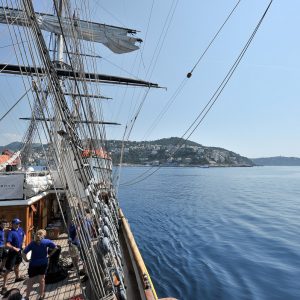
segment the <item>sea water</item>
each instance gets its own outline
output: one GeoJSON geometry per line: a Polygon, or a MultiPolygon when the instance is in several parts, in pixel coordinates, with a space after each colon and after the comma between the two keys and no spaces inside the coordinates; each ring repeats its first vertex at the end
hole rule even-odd
{"type": "Polygon", "coordinates": [[[217,299],[244,300],[249,299],[296,300],[300,298],[300,167],[211,168],[162,168],[144,181],[131,185],[124,184],[138,177],[150,168],[127,167],[122,169],[119,200],[126,216],[128,218],[137,243],[147,266],[159,297],[171,296],[183,300],[217,299]]]}

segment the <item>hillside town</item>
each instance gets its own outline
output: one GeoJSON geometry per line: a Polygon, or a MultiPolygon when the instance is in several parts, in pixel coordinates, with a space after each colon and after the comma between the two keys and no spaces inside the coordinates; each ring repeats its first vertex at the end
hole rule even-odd
{"type": "MultiPolygon", "coordinates": [[[[184,140],[177,138],[170,138],[168,139],[163,139],[150,142],[125,142],[123,146],[124,150],[123,163],[138,165],[148,165],[179,166],[196,166],[209,167],[217,166],[221,167],[230,166],[254,166],[253,162],[249,159],[241,156],[233,152],[220,148],[203,146],[193,142],[188,141],[184,143],[184,140]]],[[[115,164],[119,161],[122,149],[122,141],[113,140],[108,142],[111,155],[115,164]]]]}
{"type": "MultiPolygon", "coordinates": [[[[119,165],[122,151],[123,151],[122,164],[129,165],[156,166],[177,166],[181,167],[190,166],[208,167],[253,166],[254,164],[251,160],[247,158],[228,150],[221,148],[204,146],[200,144],[190,141],[185,141],[182,139],[173,137],[152,141],[143,141],[139,142],[133,141],[129,141],[123,142],[119,140],[109,140],[104,147],[108,152],[113,161],[114,165],[119,165]]],[[[28,159],[29,163],[33,165],[45,165],[47,153],[52,150],[46,145],[42,146],[35,143],[32,147],[31,155],[28,159]]],[[[19,142],[4,146],[11,150],[17,150],[19,142]]]]}

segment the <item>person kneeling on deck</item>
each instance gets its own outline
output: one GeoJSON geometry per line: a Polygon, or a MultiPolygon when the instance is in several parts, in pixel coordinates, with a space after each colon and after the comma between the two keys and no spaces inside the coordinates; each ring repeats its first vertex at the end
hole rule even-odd
{"type": "Polygon", "coordinates": [[[50,240],[45,238],[46,234],[46,230],[38,230],[33,241],[23,250],[22,255],[25,261],[29,262],[29,267],[28,272],[29,278],[27,282],[26,298],[24,299],[28,299],[31,292],[35,277],[39,276],[40,292],[39,291],[40,296],[39,299],[43,299],[45,291],[45,276],[48,264],[48,258],[57,250],[57,246],[50,240]],[[30,260],[27,259],[27,254],[32,251],[30,260]],[[48,248],[53,249],[49,254],[47,258],[48,248]]]}
{"type": "Polygon", "coordinates": [[[9,250],[7,258],[5,265],[6,270],[3,277],[3,285],[1,293],[5,294],[7,290],[6,285],[9,273],[14,269],[15,275],[16,275],[15,282],[19,282],[24,280],[24,278],[19,276],[19,266],[22,261],[21,251],[22,249],[25,238],[25,234],[23,230],[20,226],[21,220],[16,218],[12,220],[12,229],[8,233],[7,239],[5,245],[9,250]]]}

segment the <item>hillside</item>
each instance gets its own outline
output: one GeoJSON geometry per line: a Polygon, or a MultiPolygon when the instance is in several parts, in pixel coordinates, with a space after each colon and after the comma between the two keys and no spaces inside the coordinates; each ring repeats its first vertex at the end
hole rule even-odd
{"type": "Polygon", "coordinates": [[[7,145],[3,146],[0,146],[0,152],[1,152],[6,149],[8,149],[12,151],[16,151],[20,149],[22,145],[22,143],[20,142],[14,142],[7,145]]]}
{"type": "MultiPolygon", "coordinates": [[[[4,146],[0,146],[0,152],[4,151],[2,150],[8,149],[12,151],[15,151],[20,150],[23,144],[24,143],[18,142],[13,142],[9,144],[4,146]]],[[[41,148],[41,144],[34,143],[33,145],[32,143],[32,148],[36,149],[40,149],[41,148]]]]}
{"type": "MultiPolygon", "coordinates": [[[[152,141],[130,142],[132,141],[125,142],[123,163],[133,164],[154,165],[179,166],[252,166],[255,164],[249,159],[226,149],[214,147],[207,147],[189,140],[180,149],[176,150],[178,145],[184,142],[183,138],[171,137],[152,141]]],[[[121,148],[122,142],[118,140],[107,141],[108,149],[111,153],[114,163],[118,162],[120,159],[121,148]]]]}
{"type": "Polygon", "coordinates": [[[271,157],[261,158],[252,159],[253,163],[260,166],[300,166],[300,158],[294,157],[288,157],[279,156],[275,157],[271,157]]]}
{"type": "MultiPolygon", "coordinates": [[[[135,141],[129,141],[124,143],[124,150],[123,163],[127,164],[142,165],[153,165],[176,166],[252,166],[255,164],[249,159],[233,152],[222,148],[204,146],[192,141],[184,141],[183,139],[176,137],[172,137],[151,141],[143,141],[139,142],[135,141]],[[178,150],[178,144],[185,144],[178,150]]],[[[115,164],[119,164],[122,145],[122,141],[118,140],[110,140],[106,142],[106,148],[110,153],[115,164]]],[[[38,163],[40,161],[44,158],[41,146],[37,144],[34,144],[34,162],[38,163]]],[[[15,142],[8,145],[0,147],[0,150],[9,149],[15,151],[19,149],[22,144],[18,142],[15,142]]]]}

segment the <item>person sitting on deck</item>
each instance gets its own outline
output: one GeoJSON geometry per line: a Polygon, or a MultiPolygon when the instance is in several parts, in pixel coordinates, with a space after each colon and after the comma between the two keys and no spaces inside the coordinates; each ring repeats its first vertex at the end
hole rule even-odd
{"type": "Polygon", "coordinates": [[[33,241],[22,251],[22,255],[24,260],[28,262],[29,260],[29,267],[28,271],[29,279],[27,282],[27,286],[26,295],[25,299],[29,299],[29,296],[32,290],[34,279],[39,275],[39,295],[40,295],[39,299],[43,299],[45,291],[45,276],[48,265],[48,258],[57,250],[57,246],[49,239],[45,239],[46,231],[41,229],[37,231],[33,241]],[[32,259],[28,260],[26,254],[30,252],[31,250],[31,258],[32,259]],[[48,248],[53,249],[47,257],[48,252],[48,248]]]}
{"type": "Polygon", "coordinates": [[[5,265],[6,270],[3,277],[3,285],[1,293],[5,294],[7,290],[6,285],[9,273],[14,269],[15,274],[16,278],[15,277],[15,282],[19,282],[24,280],[24,278],[19,276],[19,266],[22,261],[21,251],[25,240],[25,234],[23,230],[20,226],[21,220],[16,218],[12,220],[12,229],[8,233],[7,239],[5,245],[9,250],[7,258],[5,265]]]}
{"type": "Polygon", "coordinates": [[[0,223],[0,262],[0,275],[3,271],[3,270],[5,263],[7,255],[7,250],[5,246],[5,230],[4,230],[6,222],[5,220],[1,220],[0,223]]]}

